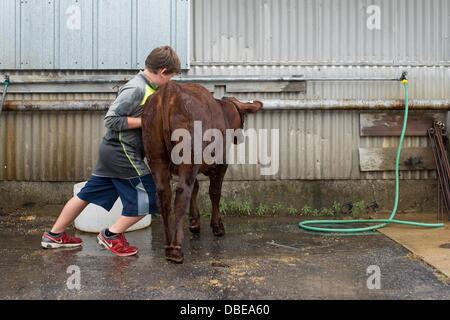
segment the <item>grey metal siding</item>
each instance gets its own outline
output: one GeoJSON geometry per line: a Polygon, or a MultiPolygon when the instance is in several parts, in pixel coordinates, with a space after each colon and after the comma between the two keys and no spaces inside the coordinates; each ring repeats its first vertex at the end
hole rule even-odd
{"type": "Polygon", "coordinates": [[[136,69],[143,68],[143,62],[153,47],[169,44],[175,48],[181,59],[183,68],[189,68],[188,43],[188,30],[189,0],[171,0],[165,1],[149,0],[9,0],[0,2],[0,69],[136,69]],[[79,17],[81,22],[75,22],[79,17]]]}
{"type": "Polygon", "coordinates": [[[423,64],[432,65],[450,62],[450,3],[446,0],[274,0],[226,0],[193,0],[193,15],[195,19],[193,29],[195,42],[193,46],[193,63],[273,63],[300,64],[367,64],[374,65],[423,64]],[[373,13],[367,10],[373,4],[380,8],[381,25],[379,30],[367,28],[367,21],[373,13]]]}

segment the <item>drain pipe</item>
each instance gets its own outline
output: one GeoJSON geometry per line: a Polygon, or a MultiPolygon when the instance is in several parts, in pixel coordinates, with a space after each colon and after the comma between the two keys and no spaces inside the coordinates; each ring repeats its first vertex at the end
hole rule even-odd
{"type": "MultiPolygon", "coordinates": [[[[304,81],[325,82],[356,81],[368,82],[375,81],[398,81],[400,78],[376,77],[306,77],[302,75],[282,76],[268,76],[264,75],[246,76],[231,76],[225,75],[203,76],[193,75],[195,76],[176,76],[171,79],[178,82],[241,82],[245,81],[254,82],[275,82],[279,81],[286,82],[300,82],[304,81]]],[[[14,84],[27,84],[25,85],[42,84],[54,85],[63,84],[72,84],[99,83],[103,84],[120,83],[124,83],[131,79],[127,77],[117,78],[118,77],[110,78],[105,77],[101,79],[82,78],[64,79],[22,79],[15,79],[14,84]]]]}
{"type": "Polygon", "coordinates": [[[0,106],[0,116],[3,109],[4,103],[6,96],[8,88],[9,87],[11,83],[10,84],[10,79],[9,75],[5,75],[4,77],[3,86],[2,98],[0,106]]]}
{"type": "MultiPolygon", "coordinates": [[[[366,100],[362,99],[322,100],[298,100],[268,99],[262,101],[264,105],[263,110],[312,110],[317,109],[340,110],[362,110],[385,109],[403,109],[404,105],[404,100],[366,100]]],[[[305,77],[301,75],[285,76],[194,76],[174,77],[173,80],[184,82],[218,82],[253,81],[257,82],[270,81],[366,81],[392,81],[399,82],[408,75],[404,70],[400,78],[351,77],[343,78],[333,78],[305,77]]],[[[108,110],[111,101],[75,102],[63,101],[48,103],[27,103],[11,101],[9,107],[4,111],[34,111],[38,110],[47,111],[75,111],[108,110]]],[[[125,82],[127,79],[70,79],[51,81],[38,80],[38,81],[18,79],[14,80],[14,84],[56,84],[91,83],[106,83],[125,82]]],[[[450,110],[450,99],[416,99],[409,105],[415,109],[425,109],[450,110]]],[[[5,74],[4,91],[1,108],[10,82],[9,76],[5,74]]]]}
{"type": "MultiPolygon", "coordinates": [[[[261,99],[264,105],[262,110],[272,111],[287,110],[386,110],[401,109],[404,104],[404,100],[364,100],[360,99],[352,100],[294,100],[272,99],[261,99]]],[[[33,102],[9,101],[8,106],[3,110],[4,112],[13,111],[107,111],[113,101],[107,100],[94,100],[92,101],[45,101],[33,102]]],[[[409,106],[415,110],[450,110],[450,99],[441,99],[437,100],[431,99],[417,99],[409,106]]]]}

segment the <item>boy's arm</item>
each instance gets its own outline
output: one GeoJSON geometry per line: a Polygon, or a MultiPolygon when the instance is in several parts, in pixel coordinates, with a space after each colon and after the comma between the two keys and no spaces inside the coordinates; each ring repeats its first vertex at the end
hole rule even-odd
{"type": "Polygon", "coordinates": [[[136,118],[134,117],[128,117],[127,119],[128,129],[140,128],[142,126],[141,123],[141,117],[136,118]]]}
{"type": "Polygon", "coordinates": [[[143,97],[142,91],[137,87],[124,87],[120,92],[118,96],[109,109],[104,119],[105,127],[115,131],[120,131],[137,128],[141,127],[141,118],[131,117],[133,108],[134,107],[139,104],[143,97]]]}

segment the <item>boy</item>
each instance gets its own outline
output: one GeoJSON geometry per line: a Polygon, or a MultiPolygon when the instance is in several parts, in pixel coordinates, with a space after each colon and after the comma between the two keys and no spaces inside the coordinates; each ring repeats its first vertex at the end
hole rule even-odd
{"type": "Polygon", "coordinates": [[[68,235],[65,230],[89,203],[98,205],[109,211],[119,196],[123,205],[122,216],[109,228],[101,231],[98,236],[98,242],[108,250],[119,256],[128,256],[137,254],[138,248],[130,246],[124,235],[125,231],[140,220],[147,214],[157,213],[156,198],[156,189],[148,167],[144,161],[144,153],[142,140],[141,117],[146,99],[156,91],[157,87],[166,83],[176,74],[180,73],[180,61],[174,50],[169,45],[153,49],[145,62],[145,69],[120,88],[118,96],[107,112],[104,121],[107,131],[101,142],[99,149],[99,159],[87,183],[78,194],[68,201],[60,214],[51,231],[43,233],[41,244],[43,248],[51,248],[78,247],[82,245],[82,239],[68,235]]]}

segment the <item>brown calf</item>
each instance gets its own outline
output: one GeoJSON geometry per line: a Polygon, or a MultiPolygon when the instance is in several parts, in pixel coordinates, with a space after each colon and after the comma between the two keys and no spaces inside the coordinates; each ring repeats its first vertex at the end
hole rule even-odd
{"type": "MultiPolygon", "coordinates": [[[[227,145],[225,130],[243,128],[244,115],[249,112],[255,112],[262,108],[262,103],[258,101],[243,103],[234,98],[215,99],[207,89],[198,84],[179,84],[171,80],[167,85],[162,86],[147,100],[142,118],[143,140],[147,159],[156,185],[158,202],[164,225],[166,246],[165,253],[167,260],[179,263],[183,262],[182,244],[184,236],[183,231],[183,223],[185,214],[189,211],[189,228],[192,233],[200,233],[200,221],[199,210],[197,206],[197,196],[199,185],[197,178],[197,173],[202,173],[210,178],[209,194],[212,204],[211,226],[215,236],[224,236],[225,230],[219,212],[219,205],[223,179],[227,169],[227,163],[219,163],[207,164],[203,161],[199,164],[194,164],[194,142],[191,140],[191,163],[174,164],[171,158],[171,152],[177,142],[171,141],[172,133],[175,129],[186,129],[194,138],[194,121],[201,121],[202,127],[201,152],[207,144],[202,140],[203,132],[209,129],[217,129],[221,131],[224,143],[223,156],[227,145]],[[179,181],[176,188],[174,208],[175,214],[175,226],[173,236],[169,224],[172,194],[170,183],[172,174],[179,175],[179,181]]],[[[232,143],[237,143],[235,137],[232,143]]]]}

